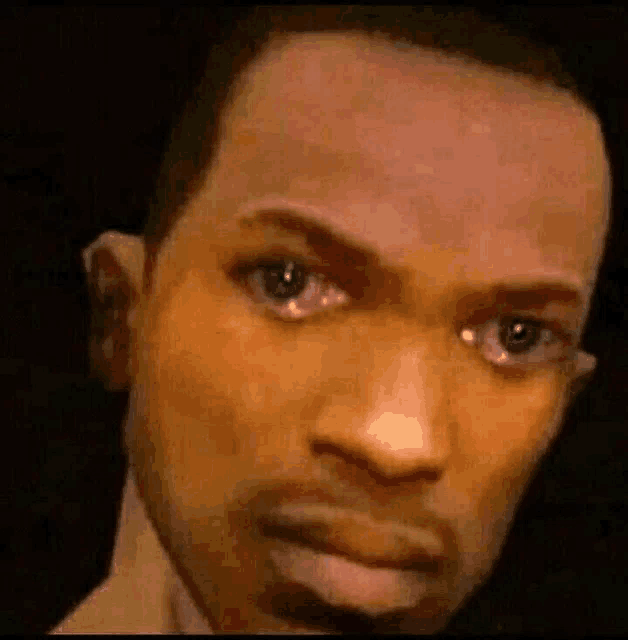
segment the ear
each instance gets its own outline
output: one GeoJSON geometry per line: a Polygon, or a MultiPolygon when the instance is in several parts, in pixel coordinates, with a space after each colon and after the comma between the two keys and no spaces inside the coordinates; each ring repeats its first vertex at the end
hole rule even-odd
{"type": "Polygon", "coordinates": [[[597,359],[594,355],[579,351],[577,355],[569,391],[571,400],[575,399],[580,392],[588,385],[592,378],[596,368],[597,363],[597,359]]]}
{"type": "Polygon", "coordinates": [[[121,390],[130,388],[130,380],[128,368],[130,349],[130,330],[129,321],[130,313],[138,303],[141,295],[145,254],[144,243],[141,237],[109,231],[100,235],[90,246],[83,250],[82,255],[87,276],[91,307],[90,361],[92,375],[101,379],[108,390],[121,390]]]}

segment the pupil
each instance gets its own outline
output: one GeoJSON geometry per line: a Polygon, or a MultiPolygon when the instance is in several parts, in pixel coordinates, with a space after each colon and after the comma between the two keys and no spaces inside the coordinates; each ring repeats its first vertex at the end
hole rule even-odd
{"type": "Polygon", "coordinates": [[[306,274],[304,267],[293,262],[286,261],[281,263],[268,266],[263,269],[264,275],[264,286],[269,297],[284,300],[298,296],[303,290],[305,286],[306,274]]]}
{"type": "Polygon", "coordinates": [[[528,320],[523,320],[515,318],[508,321],[503,327],[500,334],[500,341],[507,351],[514,353],[520,353],[526,351],[536,344],[539,334],[538,327],[528,320]]]}

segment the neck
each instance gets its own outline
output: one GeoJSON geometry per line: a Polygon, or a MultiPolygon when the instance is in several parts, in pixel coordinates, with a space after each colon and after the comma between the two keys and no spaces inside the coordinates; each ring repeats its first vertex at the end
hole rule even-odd
{"type": "Polygon", "coordinates": [[[110,574],[110,581],[119,585],[120,592],[129,594],[122,606],[124,616],[133,627],[144,629],[153,629],[158,632],[212,633],[211,627],[195,604],[159,540],[156,530],[150,520],[138,491],[133,469],[129,468],[123,492],[123,500],[110,574]]]}

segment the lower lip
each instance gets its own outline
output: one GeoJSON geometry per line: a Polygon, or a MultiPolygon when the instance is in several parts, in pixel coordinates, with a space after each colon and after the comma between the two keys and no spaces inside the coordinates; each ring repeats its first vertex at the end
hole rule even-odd
{"type": "Polygon", "coordinates": [[[324,600],[333,606],[356,608],[371,616],[377,616],[394,610],[416,607],[427,591],[427,575],[402,569],[372,568],[341,556],[323,553],[289,543],[279,542],[278,547],[271,550],[270,556],[278,572],[286,579],[308,587],[324,600]]]}

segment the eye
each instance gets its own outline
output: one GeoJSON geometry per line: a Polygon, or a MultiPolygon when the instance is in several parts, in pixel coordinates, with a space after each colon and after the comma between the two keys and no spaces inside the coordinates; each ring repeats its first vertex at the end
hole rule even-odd
{"type": "Polygon", "coordinates": [[[562,332],[549,328],[545,322],[520,316],[503,316],[489,320],[478,331],[465,326],[460,335],[463,342],[477,347],[484,358],[495,365],[507,367],[535,365],[559,361],[567,356],[568,339],[562,332]]]}
{"type": "Polygon", "coordinates": [[[268,308],[280,317],[287,319],[299,319],[349,302],[348,294],[327,280],[323,274],[317,272],[296,260],[283,259],[270,262],[262,262],[251,266],[246,280],[254,300],[268,308]]]}

